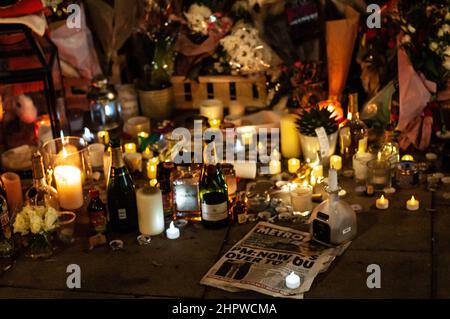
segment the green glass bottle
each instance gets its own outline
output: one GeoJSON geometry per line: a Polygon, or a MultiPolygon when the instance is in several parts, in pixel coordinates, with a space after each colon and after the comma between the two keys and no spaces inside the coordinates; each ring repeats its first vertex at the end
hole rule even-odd
{"type": "Polygon", "coordinates": [[[228,191],[225,179],[220,168],[220,164],[215,165],[211,164],[206,164],[203,168],[201,181],[199,186],[202,220],[202,224],[207,228],[216,229],[224,227],[229,224],[228,203],[228,191]]]}
{"type": "Polygon", "coordinates": [[[135,187],[131,177],[125,165],[120,143],[111,143],[111,165],[107,189],[107,207],[109,218],[110,228],[112,232],[123,233],[129,233],[137,230],[138,225],[136,195],[135,187]]]}

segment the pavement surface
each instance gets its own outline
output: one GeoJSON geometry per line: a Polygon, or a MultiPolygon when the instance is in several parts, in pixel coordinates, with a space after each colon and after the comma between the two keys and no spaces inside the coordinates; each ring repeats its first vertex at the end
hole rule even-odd
{"type": "MultiPolygon", "coordinates": [[[[169,240],[161,236],[154,237],[149,246],[138,246],[135,234],[117,237],[125,241],[125,250],[113,251],[107,246],[97,248],[92,251],[87,249],[87,237],[80,235],[73,244],[67,247],[58,246],[53,256],[46,260],[31,260],[20,254],[13,260],[0,260],[0,298],[225,298],[270,298],[264,295],[252,292],[231,293],[199,284],[200,280],[217,259],[221,256],[256,224],[249,223],[242,225],[233,225],[229,229],[207,230],[198,224],[189,225],[181,230],[181,239],[169,240]],[[67,267],[71,264],[78,264],[81,270],[81,289],[67,289],[67,267]]],[[[318,276],[306,298],[450,298],[450,200],[445,200],[443,194],[450,190],[442,188],[436,194],[437,211],[431,212],[426,209],[430,207],[431,196],[424,186],[410,190],[402,190],[390,196],[390,208],[383,212],[374,207],[376,197],[354,196],[353,181],[344,179],[340,182],[349,194],[343,199],[352,204],[360,204],[364,210],[358,214],[358,235],[344,254],[336,259],[328,271],[318,276]],[[372,264],[381,266],[381,289],[368,289],[366,282],[368,276],[367,267],[372,264]],[[412,194],[420,200],[420,210],[415,212],[406,211],[405,204],[412,194]]],[[[77,233],[82,235],[86,222],[86,216],[79,216],[77,233]]],[[[307,230],[295,224],[285,223],[282,225],[307,230]]]]}

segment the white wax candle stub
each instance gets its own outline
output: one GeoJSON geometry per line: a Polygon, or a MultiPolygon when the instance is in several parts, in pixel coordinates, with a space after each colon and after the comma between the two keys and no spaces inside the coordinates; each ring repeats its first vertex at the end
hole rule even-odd
{"type": "Polygon", "coordinates": [[[319,127],[321,128],[317,128],[315,131],[318,137],[319,143],[320,151],[322,158],[327,157],[330,155],[330,147],[328,137],[324,127],[319,127]]]}
{"type": "Polygon", "coordinates": [[[290,289],[297,289],[299,286],[300,288],[300,277],[296,274],[293,272],[291,272],[291,274],[287,276],[285,280],[286,286],[290,289]]]}
{"type": "Polygon", "coordinates": [[[147,187],[139,189],[136,193],[138,213],[138,219],[139,229],[142,234],[151,236],[155,236],[162,233],[164,230],[164,215],[162,199],[162,195],[161,191],[157,188],[153,187],[147,187]]]}
{"type": "Polygon", "coordinates": [[[167,238],[172,239],[176,239],[180,237],[180,230],[174,226],[174,222],[173,221],[170,223],[170,227],[166,230],[166,234],[167,238]]]}

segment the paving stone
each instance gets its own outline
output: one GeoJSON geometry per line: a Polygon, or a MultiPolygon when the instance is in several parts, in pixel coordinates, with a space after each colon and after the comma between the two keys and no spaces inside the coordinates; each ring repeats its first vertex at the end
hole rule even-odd
{"type": "Polygon", "coordinates": [[[132,296],[111,294],[103,294],[89,293],[74,291],[43,290],[35,289],[14,288],[8,287],[0,287],[0,299],[81,299],[126,299],[133,298],[132,296]]]}
{"type": "Polygon", "coordinates": [[[450,298],[450,253],[441,251],[436,257],[435,262],[436,263],[435,267],[436,275],[435,273],[436,283],[436,297],[439,298],[446,298],[446,299],[450,298]]]}

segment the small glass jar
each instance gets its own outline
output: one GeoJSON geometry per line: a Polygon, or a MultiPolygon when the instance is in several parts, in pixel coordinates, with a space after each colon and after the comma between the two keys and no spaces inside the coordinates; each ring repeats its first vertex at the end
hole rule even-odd
{"type": "Polygon", "coordinates": [[[418,186],[420,180],[419,175],[419,170],[416,163],[409,161],[403,161],[396,165],[395,178],[395,182],[397,187],[406,189],[411,188],[418,186]]]}
{"type": "Polygon", "coordinates": [[[392,162],[378,159],[374,159],[367,163],[368,169],[368,173],[367,186],[368,190],[371,185],[375,191],[382,191],[386,188],[391,187],[391,163],[392,162]]]}
{"type": "Polygon", "coordinates": [[[228,195],[230,199],[234,198],[236,195],[237,188],[237,184],[236,173],[232,164],[222,164],[221,166],[222,172],[225,178],[228,188],[228,195]]]}
{"type": "Polygon", "coordinates": [[[201,221],[201,215],[199,199],[199,186],[201,171],[201,165],[195,164],[181,164],[176,167],[173,180],[173,219],[176,220],[180,219],[196,221],[201,221]]]}

